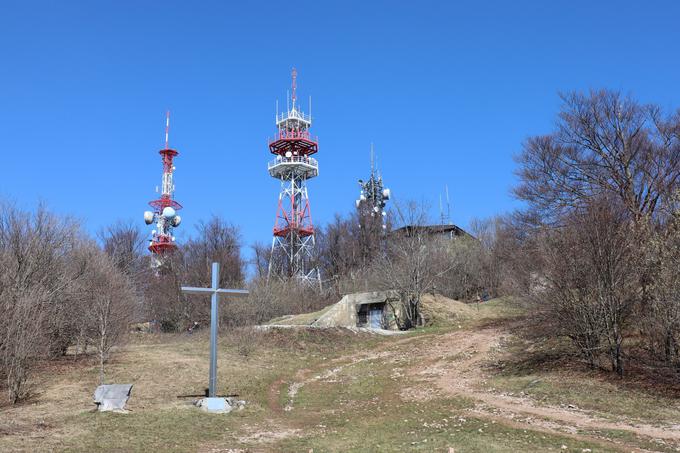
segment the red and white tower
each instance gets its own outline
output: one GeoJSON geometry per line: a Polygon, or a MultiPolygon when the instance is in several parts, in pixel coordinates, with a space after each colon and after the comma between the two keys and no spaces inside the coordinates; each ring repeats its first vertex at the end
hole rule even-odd
{"type": "Polygon", "coordinates": [[[270,152],[277,157],[268,163],[268,171],[271,176],[281,181],[281,188],[273,234],[272,248],[269,266],[269,277],[273,275],[285,278],[293,278],[308,283],[320,285],[320,273],[312,262],[315,244],[315,233],[311,215],[306,181],[318,175],[318,162],[310,156],[318,152],[318,144],[316,138],[312,138],[309,132],[312,122],[311,115],[304,114],[297,105],[296,86],[297,71],[292,69],[292,96],[286,112],[276,114],[277,135],[269,144],[270,152]]]}
{"type": "Polygon", "coordinates": [[[154,265],[158,266],[162,263],[164,255],[172,252],[177,248],[173,234],[173,228],[179,226],[181,219],[177,212],[182,206],[173,199],[175,187],[173,181],[173,175],[175,168],[172,160],[180,153],[169,147],[169,110],[166,115],[165,148],[160,150],[163,166],[163,172],[160,198],[149,202],[154,211],[144,211],[144,220],[147,225],[155,223],[156,229],[152,231],[152,235],[148,249],[155,255],[154,265]]]}

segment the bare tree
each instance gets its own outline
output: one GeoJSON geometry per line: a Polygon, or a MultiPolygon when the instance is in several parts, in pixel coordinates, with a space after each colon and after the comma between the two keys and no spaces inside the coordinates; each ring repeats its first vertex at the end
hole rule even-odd
{"type": "Polygon", "coordinates": [[[667,219],[660,225],[648,224],[646,232],[649,239],[647,243],[647,261],[650,265],[652,277],[643,288],[645,302],[638,307],[638,317],[644,343],[656,367],[672,371],[676,378],[680,370],[680,275],[677,270],[680,266],[680,211],[677,207],[680,203],[680,193],[676,193],[673,198],[673,202],[668,211],[667,219]]]}
{"type": "Polygon", "coordinates": [[[468,237],[459,237],[454,239],[444,238],[438,238],[431,246],[436,248],[432,259],[436,259],[437,277],[435,281],[435,287],[436,291],[448,297],[461,300],[474,300],[487,292],[487,284],[491,277],[487,275],[493,270],[488,269],[491,259],[491,251],[484,248],[478,240],[468,237]]]}
{"type": "Polygon", "coordinates": [[[0,374],[6,379],[10,401],[15,402],[26,394],[31,364],[41,358],[56,354],[63,354],[73,337],[74,331],[69,292],[73,284],[80,276],[80,270],[68,265],[71,251],[78,244],[79,227],[73,220],[58,218],[41,206],[33,213],[24,212],[9,203],[2,203],[0,207],[0,292],[0,374]]]}
{"type": "Polygon", "coordinates": [[[393,233],[389,239],[386,253],[378,257],[374,262],[373,271],[377,284],[383,289],[396,291],[400,294],[402,306],[401,317],[395,309],[396,321],[400,329],[407,329],[420,325],[420,301],[423,294],[433,290],[437,277],[447,270],[441,267],[440,248],[422,227],[426,222],[426,212],[424,206],[411,202],[404,206],[395,204],[395,208],[398,222],[405,227],[393,233]]]}
{"type": "Polygon", "coordinates": [[[521,183],[514,191],[517,196],[528,203],[531,211],[538,214],[542,221],[556,222],[561,214],[585,205],[592,199],[602,196],[617,197],[635,221],[655,214],[660,203],[669,197],[677,186],[680,176],[680,115],[664,116],[658,106],[643,105],[617,92],[603,90],[587,94],[573,93],[562,96],[563,104],[556,131],[550,135],[533,137],[526,141],[523,151],[518,158],[521,183]]]}
{"type": "Polygon", "coordinates": [[[563,220],[564,226],[558,229],[545,229],[539,242],[539,246],[544,265],[541,273],[535,275],[529,296],[533,302],[534,322],[548,336],[569,337],[591,367],[597,366],[601,354],[609,359],[612,369],[620,375],[624,374],[624,341],[636,303],[641,299],[641,288],[638,274],[644,265],[643,258],[635,238],[632,221],[628,220],[623,207],[619,208],[609,200],[603,198],[582,213],[575,214],[563,220]]]}
{"type": "Polygon", "coordinates": [[[222,285],[243,285],[245,276],[244,272],[245,264],[240,255],[241,239],[238,228],[225,222],[217,217],[213,217],[206,222],[204,221],[199,222],[196,229],[198,234],[185,243],[182,250],[185,277],[193,284],[209,285],[210,281],[212,262],[220,262],[220,280],[222,285]]]}
{"type": "MultiPolygon", "coordinates": [[[[180,291],[181,284],[189,284],[197,286],[209,286],[211,281],[211,262],[220,262],[220,281],[222,286],[241,287],[245,280],[245,263],[240,254],[241,240],[238,228],[217,217],[212,217],[210,220],[199,222],[196,229],[197,234],[180,246],[176,253],[166,259],[164,267],[154,276],[148,279],[148,284],[144,291],[149,313],[152,318],[159,321],[164,330],[182,330],[195,322],[205,322],[209,317],[209,304],[198,302],[197,296],[188,296],[180,291]]],[[[229,314],[229,305],[222,311],[229,314]]]]}
{"type": "Polygon", "coordinates": [[[120,344],[129,329],[135,298],[133,289],[130,281],[116,266],[110,257],[95,247],[82,247],[79,252],[87,263],[85,277],[81,282],[81,290],[83,294],[85,303],[83,304],[84,320],[88,327],[87,331],[92,342],[96,346],[100,372],[100,384],[104,383],[104,367],[109,358],[112,348],[120,344]]]}
{"type": "Polygon", "coordinates": [[[101,229],[98,234],[103,249],[111,258],[114,264],[121,272],[134,279],[140,271],[143,264],[142,256],[143,256],[145,240],[144,234],[141,230],[135,223],[118,221],[101,229]]]}
{"type": "Polygon", "coordinates": [[[126,276],[131,282],[135,291],[137,303],[132,311],[134,320],[141,321],[149,314],[145,303],[144,296],[146,289],[153,277],[151,268],[144,256],[145,235],[135,223],[118,221],[101,229],[98,233],[98,238],[104,251],[111,259],[116,268],[126,276]]]}
{"type": "Polygon", "coordinates": [[[253,253],[253,257],[252,264],[254,265],[256,276],[259,278],[266,278],[268,274],[269,262],[270,260],[271,248],[264,244],[258,242],[251,246],[253,253]]]}

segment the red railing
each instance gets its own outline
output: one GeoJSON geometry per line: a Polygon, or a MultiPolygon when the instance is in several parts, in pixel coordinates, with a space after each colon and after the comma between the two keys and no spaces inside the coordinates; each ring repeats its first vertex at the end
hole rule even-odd
{"type": "Polygon", "coordinates": [[[282,140],[305,140],[313,142],[318,144],[318,137],[311,137],[308,131],[289,131],[283,130],[275,134],[274,138],[269,140],[269,144],[282,140]]]}

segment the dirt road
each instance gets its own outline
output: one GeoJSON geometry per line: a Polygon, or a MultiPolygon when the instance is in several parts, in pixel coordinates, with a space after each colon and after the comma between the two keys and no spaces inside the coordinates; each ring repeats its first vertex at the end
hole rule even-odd
{"type": "MultiPolygon", "coordinates": [[[[330,362],[321,369],[301,369],[285,387],[280,380],[271,388],[269,401],[275,402],[280,401],[279,392],[287,391],[287,402],[283,410],[294,411],[296,396],[301,389],[315,382],[334,382],[333,377],[365,361],[387,364],[408,357],[410,361],[405,373],[396,373],[401,382],[401,399],[406,402],[413,401],[425,402],[445,397],[460,396],[474,401],[473,407],[468,410],[470,414],[512,427],[563,435],[626,451],[657,451],[638,447],[640,442],[631,443],[625,440],[625,436],[609,437],[601,433],[614,431],[627,433],[647,445],[653,442],[660,442],[671,449],[680,449],[680,428],[676,426],[655,426],[623,420],[608,420],[584,410],[544,405],[525,397],[506,395],[488,388],[485,367],[497,354],[502,354],[501,340],[508,333],[498,328],[482,328],[478,330],[464,330],[441,334],[433,334],[388,340],[372,350],[340,358],[330,362]]],[[[278,403],[274,403],[271,408],[278,411],[282,409],[278,403]]]]}

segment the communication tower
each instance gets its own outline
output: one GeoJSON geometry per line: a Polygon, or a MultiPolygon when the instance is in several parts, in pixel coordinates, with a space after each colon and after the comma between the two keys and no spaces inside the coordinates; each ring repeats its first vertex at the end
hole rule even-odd
{"type": "Polygon", "coordinates": [[[304,114],[297,104],[296,87],[297,72],[293,67],[291,98],[286,111],[279,114],[277,105],[275,120],[277,132],[274,138],[269,143],[269,151],[277,157],[268,163],[268,173],[274,178],[280,180],[281,186],[275,223],[273,229],[273,238],[268,272],[269,278],[273,275],[291,279],[296,279],[308,284],[321,284],[319,271],[312,262],[315,244],[315,232],[311,215],[307,186],[307,180],[318,176],[318,162],[311,156],[318,151],[318,143],[316,138],[311,138],[309,130],[312,123],[310,97],[310,114],[304,114]]]}
{"type": "Polygon", "coordinates": [[[381,221],[382,229],[386,229],[386,225],[385,220],[387,215],[385,211],[386,202],[390,199],[391,194],[390,189],[384,187],[382,177],[376,169],[373,147],[371,143],[371,172],[368,181],[358,180],[361,190],[359,199],[356,200],[356,206],[362,218],[366,216],[375,217],[380,217],[381,221]]]}
{"type": "Polygon", "coordinates": [[[173,160],[179,153],[169,147],[169,121],[170,115],[169,110],[166,115],[165,147],[159,151],[163,166],[163,171],[160,197],[148,203],[154,211],[144,211],[144,220],[147,225],[155,223],[156,229],[152,230],[152,235],[148,249],[154,256],[153,266],[157,267],[162,264],[164,256],[176,250],[175,238],[173,234],[173,228],[178,227],[182,220],[176,212],[182,208],[181,204],[173,199],[175,188],[173,180],[174,167],[173,160]]]}

